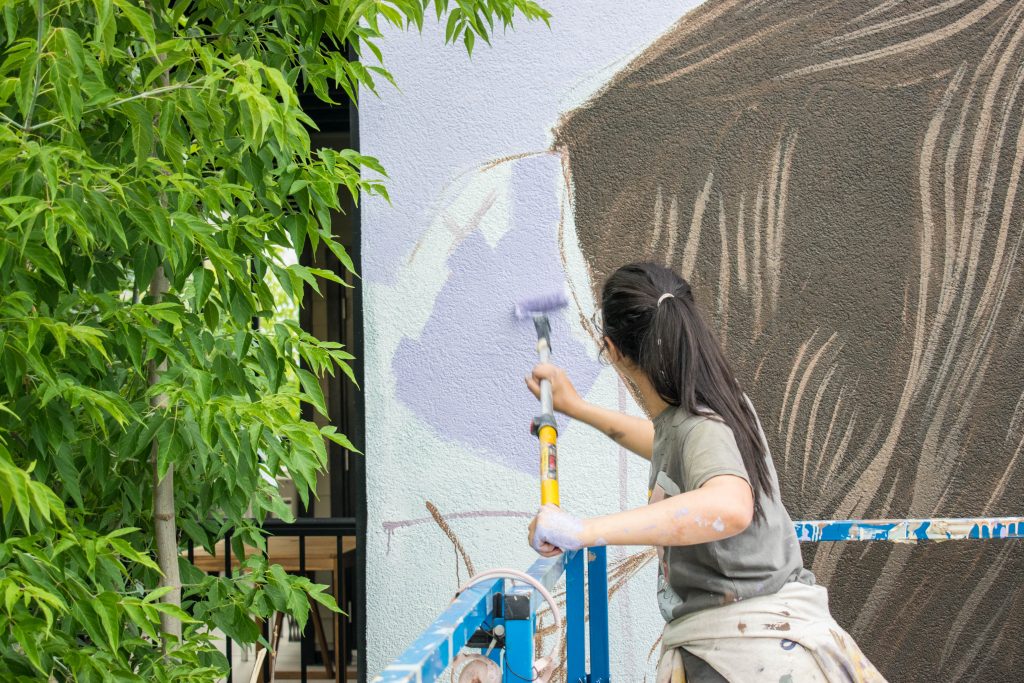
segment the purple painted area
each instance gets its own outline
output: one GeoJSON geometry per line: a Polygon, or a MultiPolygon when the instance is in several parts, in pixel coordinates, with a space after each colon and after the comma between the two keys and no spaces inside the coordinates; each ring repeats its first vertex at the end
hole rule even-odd
{"type": "MultiPolygon", "coordinates": [[[[539,474],[536,440],[528,432],[529,422],[539,408],[523,382],[536,360],[533,322],[516,320],[512,311],[517,300],[563,289],[566,281],[557,241],[559,207],[556,180],[561,172],[558,157],[546,155],[514,161],[510,193],[510,229],[493,249],[479,232],[472,234],[455,248],[447,261],[451,275],[435,299],[434,307],[419,339],[402,339],[392,360],[398,398],[435,429],[443,438],[466,443],[486,458],[524,472],[539,474]]],[[[551,315],[553,361],[567,369],[580,393],[588,391],[601,369],[582,344],[570,337],[566,315],[577,315],[569,308],[551,315]]]]}

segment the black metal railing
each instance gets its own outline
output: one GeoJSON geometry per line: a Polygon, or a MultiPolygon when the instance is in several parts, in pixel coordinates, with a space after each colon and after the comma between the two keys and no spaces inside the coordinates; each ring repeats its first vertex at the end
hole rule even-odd
{"type": "MultiPolygon", "coordinates": [[[[356,519],[351,517],[302,518],[290,523],[279,520],[266,520],[261,528],[268,534],[268,559],[289,571],[310,578],[317,572],[331,572],[331,591],[343,614],[331,613],[332,638],[329,644],[319,608],[315,601],[311,601],[309,616],[303,629],[285,628],[283,623],[263,622],[262,629],[264,640],[270,644],[274,632],[279,629],[280,639],[292,641],[292,636],[298,631],[299,671],[276,672],[276,678],[296,678],[306,683],[312,667],[323,668],[314,674],[317,679],[328,678],[340,682],[349,680],[350,654],[359,647],[358,629],[364,628],[363,601],[351,593],[363,585],[354,574],[359,570],[356,560],[357,530],[356,519]],[[284,548],[272,539],[296,539],[298,548],[284,548]]],[[[189,540],[186,550],[189,562],[209,573],[221,572],[230,577],[236,565],[232,558],[230,530],[215,548],[222,551],[222,557],[206,556],[197,557],[195,545],[189,540]]],[[[233,640],[224,633],[224,651],[228,664],[227,683],[235,683],[233,640]]],[[[254,665],[262,669],[257,680],[255,668],[252,680],[270,681],[272,655],[254,659],[254,665]]]]}

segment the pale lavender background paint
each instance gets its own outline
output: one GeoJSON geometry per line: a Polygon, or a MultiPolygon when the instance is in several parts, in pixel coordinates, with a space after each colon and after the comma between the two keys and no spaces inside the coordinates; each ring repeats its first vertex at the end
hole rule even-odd
{"type": "MultiPolygon", "coordinates": [[[[530,367],[536,362],[534,323],[516,320],[512,312],[516,299],[564,291],[564,276],[557,239],[559,209],[554,181],[562,171],[557,155],[539,155],[507,162],[512,165],[510,188],[510,229],[493,248],[479,232],[473,233],[457,247],[447,261],[452,274],[436,298],[432,313],[419,339],[403,339],[392,362],[398,398],[447,437],[466,443],[478,454],[519,470],[539,475],[537,459],[528,430],[528,417],[537,411],[537,402],[519,385],[530,367]]],[[[568,371],[580,391],[587,392],[600,369],[581,343],[570,336],[564,310],[551,314],[553,359],[568,371]]]]}

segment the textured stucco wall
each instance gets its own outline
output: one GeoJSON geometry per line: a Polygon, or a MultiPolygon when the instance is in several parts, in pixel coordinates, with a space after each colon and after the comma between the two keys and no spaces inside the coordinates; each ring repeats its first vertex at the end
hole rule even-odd
{"type": "MultiPolygon", "coordinates": [[[[468,570],[427,508],[429,502],[446,517],[476,569],[529,564],[524,527],[537,499],[535,443],[524,430],[535,408],[520,379],[532,364],[532,328],[511,321],[512,301],[566,283],[573,305],[555,321],[555,354],[592,401],[639,412],[612,370],[599,364],[588,324],[595,286],[616,265],[646,257],[668,262],[692,278],[699,301],[718,324],[744,385],[757,402],[779,470],[784,500],[795,518],[1020,514],[1019,462],[1024,438],[1022,234],[1024,201],[1017,190],[1024,153],[1024,2],[893,3],[661,2],[545,3],[555,14],[552,30],[524,25],[468,59],[456,48],[441,49],[438,30],[388,36],[388,59],[402,90],[363,100],[360,120],[363,151],[381,157],[390,172],[393,205],[368,201],[363,210],[367,405],[369,669],[374,674],[437,614],[468,570]]],[[[1014,680],[1021,662],[1024,549],[1016,541],[966,544],[807,546],[806,562],[830,589],[835,614],[892,681],[1014,680]]],[[[565,424],[562,446],[563,505],[580,515],[612,511],[644,502],[646,465],[581,425],[565,424]]],[[[611,556],[625,582],[612,598],[613,666],[618,680],[642,680],[660,624],[654,602],[654,570],[643,553],[619,548],[611,556]]]]}

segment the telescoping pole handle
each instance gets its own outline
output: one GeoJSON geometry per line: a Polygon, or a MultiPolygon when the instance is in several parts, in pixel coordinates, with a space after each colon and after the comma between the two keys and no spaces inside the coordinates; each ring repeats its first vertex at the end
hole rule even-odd
{"type": "MultiPolygon", "coordinates": [[[[557,425],[554,414],[551,382],[545,379],[540,382],[541,413],[531,424],[531,433],[538,437],[540,445],[541,504],[560,505],[557,469],[557,425]]],[[[550,327],[546,316],[536,316],[534,320],[538,336],[537,349],[540,363],[545,364],[550,362],[550,327]]]]}
{"type": "MultiPolygon", "coordinates": [[[[552,385],[550,379],[542,379],[540,383],[541,393],[540,399],[542,415],[553,415],[553,402],[552,385]]],[[[550,361],[550,349],[549,340],[545,339],[538,340],[538,353],[540,364],[548,364],[550,361]]]]}

